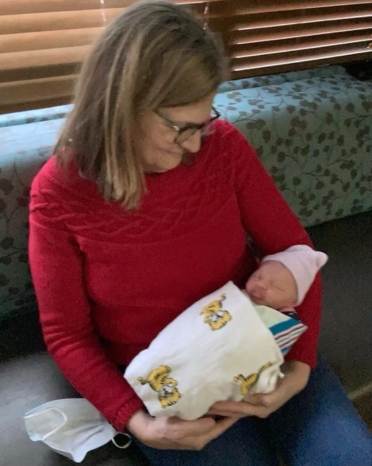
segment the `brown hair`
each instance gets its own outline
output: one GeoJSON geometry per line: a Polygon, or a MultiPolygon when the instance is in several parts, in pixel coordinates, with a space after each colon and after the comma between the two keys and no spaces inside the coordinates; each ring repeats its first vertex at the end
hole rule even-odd
{"type": "Polygon", "coordinates": [[[166,1],[155,1],[139,2],[127,9],[107,26],[92,48],[82,67],[75,90],[73,110],[68,116],[55,148],[59,163],[66,165],[72,158],[82,175],[97,182],[104,198],[119,201],[128,209],[137,207],[145,187],[144,174],[140,157],[136,153],[134,137],[138,119],[142,112],[159,108],[181,106],[196,102],[216,91],[219,84],[227,77],[226,64],[219,41],[185,8],[166,1]]]}

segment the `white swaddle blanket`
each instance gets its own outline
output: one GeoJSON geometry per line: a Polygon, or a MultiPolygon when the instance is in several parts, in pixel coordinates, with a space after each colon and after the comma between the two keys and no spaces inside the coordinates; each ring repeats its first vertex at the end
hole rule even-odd
{"type": "Polygon", "coordinates": [[[176,416],[185,420],[197,419],[205,414],[214,402],[225,400],[241,401],[248,393],[267,393],[273,390],[280,375],[280,366],[283,362],[283,356],[271,332],[258,315],[250,299],[230,281],[223,287],[200,300],[191,306],[160,332],[147,349],[138,354],[127,367],[124,376],[144,403],[151,416],[176,416]]]}
{"type": "MultiPolygon", "coordinates": [[[[239,401],[246,395],[252,393],[267,393],[274,389],[280,373],[283,356],[306,329],[302,323],[268,307],[253,305],[245,291],[241,291],[230,281],[225,286],[194,304],[180,315],[159,334],[147,350],[140,353],[127,368],[125,376],[153,416],[177,416],[183,419],[192,420],[205,414],[214,402],[230,399],[239,401]]],[[[77,462],[82,462],[87,452],[112,440],[117,447],[126,449],[130,441],[121,446],[113,439],[118,433],[88,401],[83,399],[64,399],[47,402],[24,415],[27,434],[34,441],[41,441],[57,452],[77,462]]]]}

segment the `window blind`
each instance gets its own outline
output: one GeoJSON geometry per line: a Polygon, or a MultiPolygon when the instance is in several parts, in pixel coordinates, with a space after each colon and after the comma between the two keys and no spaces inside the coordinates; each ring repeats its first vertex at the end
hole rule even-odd
{"type": "Polygon", "coordinates": [[[353,61],[370,58],[372,50],[372,0],[246,0],[226,1],[213,2],[210,7],[209,18],[210,27],[222,33],[228,54],[231,59],[232,76],[236,78],[269,74],[292,70],[353,61]]]}
{"type": "Polygon", "coordinates": [[[129,2],[119,0],[0,0],[0,113],[51,106],[66,103],[70,101],[78,65],[86,54],[90,44],[97,35],[111,19],[120,13],[129,2]]]}
{"type": "MultiPolygon", "coordinates": [[[[371,57],[372,48],[372,2],[368,0],[214,0],[207,1],[192,0],[173,0],[177,3],[188,5],[208,21],[210,28],[221,34],[230,58],[232,77],[237,78],[269,74],[296,69],[301,69],[335,63],[342,63],[371,57]]],[[[0,113],[57,105],[69,102],[79,65],[87,53],[93,40],[110,21],[137,0],[0,0],[0,113]]]]}

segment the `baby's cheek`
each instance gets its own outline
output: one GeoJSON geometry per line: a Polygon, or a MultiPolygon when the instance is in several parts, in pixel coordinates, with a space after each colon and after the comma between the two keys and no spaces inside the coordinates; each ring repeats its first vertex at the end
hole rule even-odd
{"type": "Polygon", "coordinates": [[[245,288],[248,295],[253,302],[256,302],[256,299],[260,296],[262,300],[262,290],[260,290],[256,283],[252,280],[249,280],[246,284],[245,288]]]}
{"type": "Polygon", "coordinates": [[[264,304],[261,302],[263,297],[261,292],[260,291],[254,283],[250,283],[252,284],[246,284],[246,291],[249,297],[253,303],[258,304],[264,304]]]}
{"type": "Polygon", "coordinates": [[[246,282],[245,286],[245,290],[246,290],[249,295],[250,293],[250,292],[252,289],[252,280],[250,279],[246,282]]]}
{"type": "Polygon", "coordinates": [[[265,301],[265,305],[272,308],[277,309],[284,307],[289,304],[283,300],[282,296],[279,296],[278,291],[274,289],[269,288],[266,290],[265,301]]]}

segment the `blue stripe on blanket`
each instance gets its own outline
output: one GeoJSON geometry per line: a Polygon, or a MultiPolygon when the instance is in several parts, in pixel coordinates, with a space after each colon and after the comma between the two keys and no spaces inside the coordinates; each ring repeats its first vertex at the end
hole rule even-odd
{"type": "Polygon", "coordinates": [[[304,324],[292,318],[288,318],[288,319],[284,321],[274,325],[269,328],[273,335],[283,355],[286,355],[294,343],[295,343],[302,333],[304,333],[307,328],[304,324]]]}

